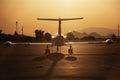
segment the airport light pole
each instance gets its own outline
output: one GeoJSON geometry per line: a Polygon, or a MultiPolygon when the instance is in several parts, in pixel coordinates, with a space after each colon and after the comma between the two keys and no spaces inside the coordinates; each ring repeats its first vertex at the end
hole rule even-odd
{"type": "Polygon", "coordinates": [[[23,25],[22,28],[22,35],[24,35],[23,32],[23,25]]]}
{"type": "Polygon", "coordinates": [[[16,33],[18,33],[18,21],[16,21],[16,33]]]}
{"type": "Polygon", "coordinates": [[[119,23],[118,26],[118,43],[119,41],[119,37],[120,39],[119,32],[120,34],[119,27],[119,23]]]}

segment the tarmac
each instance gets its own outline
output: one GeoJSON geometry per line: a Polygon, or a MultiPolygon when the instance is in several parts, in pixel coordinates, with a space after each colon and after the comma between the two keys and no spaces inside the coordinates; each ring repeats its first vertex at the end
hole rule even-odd
{"type": "Polygon", "coordinates": [[[73,46],[74,52],[74,54],[73,55],[69,55],[67,51],[69,47],[63,46],[65,47],[61,47],[61,51],[58,53],[56,53],[56,47],[49,48],[51,49],[51,53],[49,55],[45,55],[45,46],[33,45],[35,46],[30,45],[26,45],[22,46],[22,45],[8,47],[4,46],[0,46],[0,80],[120,80],[120,45],[115,44],[111,45],[107,45],[97,44],[99,45],[93,44],[90,44],[86,45],[77,45],[73,46]]]}

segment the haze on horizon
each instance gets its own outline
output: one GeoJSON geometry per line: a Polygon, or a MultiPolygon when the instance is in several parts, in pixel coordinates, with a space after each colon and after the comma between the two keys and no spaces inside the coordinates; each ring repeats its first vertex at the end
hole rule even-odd
{"type": "Polygon", "coordinates": [[[15,25],[17,20],[18,21],[18,25],[19,33],[21,33],[22,25],[24,28],[24,34],[34,36],[34,30],[37,29],[41,29],[45,31],[50,32],[54,35],[57,31],[58,26],[58,22],[44,21],[38,21],[37,18],[60,18],[58,17],[65,18],[71,18],[84,17],[84,19],[82,20],[72,21],[68,21],[62,22],[62,30],[64,34],[70,31],[84,29],[90,27],[102,27],[107,28],[116,29],[118,24],[120,24],[120,4],[120,0],[0,0],[0,29],[2,29],[4,33],[11,34],[13,34],[15,30],[16,25],[15,25]]]}

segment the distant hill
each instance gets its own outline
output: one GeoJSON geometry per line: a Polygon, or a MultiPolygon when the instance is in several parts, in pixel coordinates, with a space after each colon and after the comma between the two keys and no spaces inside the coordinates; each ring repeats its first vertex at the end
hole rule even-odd
{"type": "Polygon", "coordinates": [[[105,28],[89,28],[79,31],[74,31],[70,32],[74,35],[74,37],[78,38],[82,38],[88,36],[94,36],[96,38],[111,38],[113,34],[114,34],[118,31],[114,30],[105,28]],[[91,31],[90,32],[90,30],[91,30],[91,31]],[[102,30],[103,30],[103,31],[102,32],[102,30]]]}
{"type": "Polygon", "coordinates": [[[100,38],[104,37],[99,34],[95,32],[93,32],[88,35],[90,36],[94,36],[96,38],[100,38]]]}
{"type": "Polygon", "coordinates": [[[95,32],[92,32],[89,34],[85,32],[82,33],[77,31],[72,31],[73,35],[78,38],[82,38],[86,36],[94,36],[96,38],[101,38],[103,37],[99,34],[95,32]]]}
{"type": "Polygon", "coordinates": [[[80,38],[85,37],[83,36],[88,36],[88,34],[84,32],[85,33],[81,33],[77,31],[74,31],[72,32],[75,37],[80,38]]]}
{"type": "Polygon", "coordinates": [[[96,32],[101,35],[104,36],[111,34],[116,34],[117,32],[117,30],[113,29],[103,28],[93,27],[89,27],[91,28],[82,29],[78,32],[82,32],[81,33],[85,32],[89,34],[93,32],[96,32]]]}

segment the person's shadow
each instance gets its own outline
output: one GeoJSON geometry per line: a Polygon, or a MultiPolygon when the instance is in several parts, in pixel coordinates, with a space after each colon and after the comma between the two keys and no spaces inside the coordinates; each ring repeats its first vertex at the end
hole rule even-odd
{"type": "Polygon", "coordinates": [[[41,57],[37,57],[32,60],[34,61],[42,61],[46,59],[46,57],[42,56],[41,57]]]}

